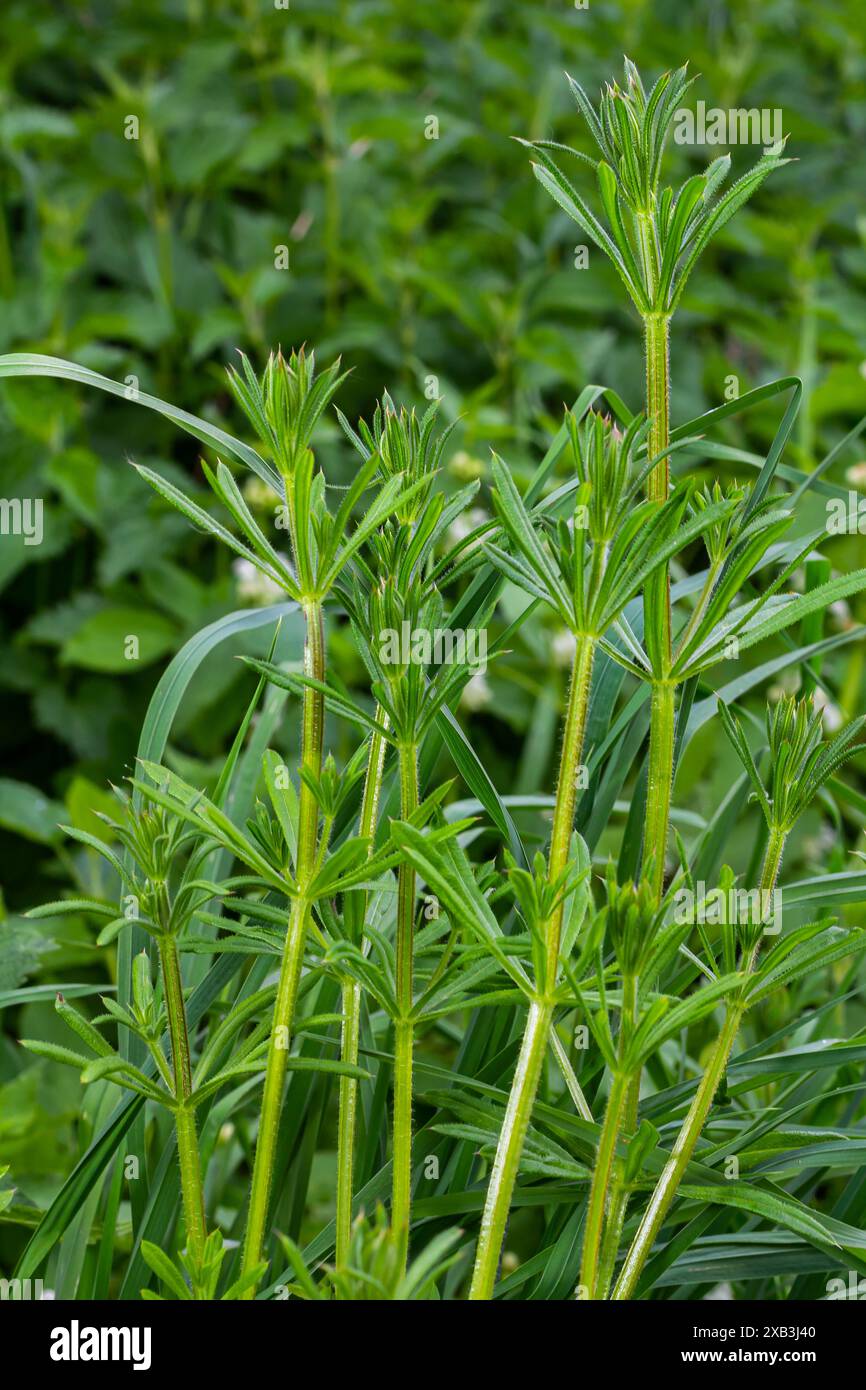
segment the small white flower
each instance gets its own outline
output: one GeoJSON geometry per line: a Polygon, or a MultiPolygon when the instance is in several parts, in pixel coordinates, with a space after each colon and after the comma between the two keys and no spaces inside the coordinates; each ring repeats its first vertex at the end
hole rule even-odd
{"type": "Polygon", "coordinates": [[[485,466],[483,461],[471,455],[466,450],[458,450],[452,457],[448,465],[449,472],[455,477],[464,482],[470,482],[483,477],[485,472],[485,466]]]}
{"type": "Polygon", "coordinates": [[[278,493],[263,480],[256,476],[250,476],[243,485],[243,495],[250,506],[270,510],[282,504],[283,500],[278,493]]]}
{"type": "Polygon", "coordinates": [[[492,701],[492,691],[485,675],[479,672],[472,676],[463,689],[460,700],[460,706],[470,712],[476,712],[486,707],[492,701]]]}
{"type": "Polygon", "coordinates": [[[786,696],[796,694],[800,680],[799,671],[784,671],[780,677],[779,681],[770,686],[767,691],[767,698],[769,702],[774,704],[786,696]]]}
{"type": "Polygon", "coordinates": [[[828,613],[836,627],[841,630],[850,630],[855,624],[849,603],[842,598],[829,605],[828,613]]]}
{"type": "Polygon", "coordinates": [[[828,733],[834,733],[840,729],[845,721],[839,707],[831,701],[824,691],[816,688],[813,698],[816,709],[822,710],[824,727],[828,733]]]}
{"type": "Polygon", "coordinates": [[[561,628],[554,634],[552,642],[552,654],[554,662],[557,668],[566,669],[572,665],[576,648],[576,640],[574,634],[567,629],[561,628]]]}
{"type": "Polygon", "coordinates": [[[237,595],[240,600],[262,606],[275,602],[281,597],[282,591],[276,583],[257,569],[253,563],[243,558],[238,558],[233,562],[232,569],[236,582],[237,595]]]}
{"type": "MultiPolygon", "coordinates": [[[[489,515],[486,510],[480,507],[474,507],[454,520],[447,532],[447,543],[452,547],[458,544],[489,519],[489,515]]],[[[475,548],[479,543],[479,539],[477,539],[467,548],[467,552],[475,548]]]]}

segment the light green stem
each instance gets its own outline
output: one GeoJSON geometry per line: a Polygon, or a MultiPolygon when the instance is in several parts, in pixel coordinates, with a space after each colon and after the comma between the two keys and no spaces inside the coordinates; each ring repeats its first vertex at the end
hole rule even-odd
{"type": "MultiPolygon", "coordinates": [[[[273,1017],[251,1185],[249,1209],[241,1273],[247,1273],[261,1262],[266,1227],[294,1011],[303,960],[310,905],[304,894],[314,872],[317,852],[318,807],[313,793],[304,780],[300,781],[296,875],[300,893],[292,900],[273,1017]]],[[[306,686],[303,697],[301,755],[303,765],[317,776],[321,773],[324,720],[323,698],[319,692],[306,686]]],[[[325,671],[323,615],[320,603],[305,604],[306,631],[304,673],[323,682],[325,671]]],[[[243,1296],[251,1300],[255,1290],[251,1287],[243,1296]]]]}
{"type": "MultiPolygon", "coordinates": [[[[623,1162],[616,1160],[614,1153],[613,1172],[609,1175],[610,1193],[607,1203],[607,1213],[594,1287],[583,1274],[581,1281],[588,1299],[606,1299],[613,1272],[624,1222],[628,1199],[623,1162]]],[[[635,975],[623,975],[622,989],[623,1001],[619,1049],[619,1056],[622,1063],[632,1030],[637,1022],[638,981],[635,975]]],[[[614,1148],[620,1132],[629,1137],[636,1131],[640,1090],[640,1068],[632,1074],[626,1074],[625,1095],[617,1131],[614,1137],[614,1148]]],[[[597,1166],[593,1175],[593,1188],[600,1179],[597,1166]]]]}
{"type": "Polygon", "coordinates": [[[180,1106],[174,1111],[182,1198],[188,1252],[194,1261],[201,1261],[207,1234],[202,1177],[194,1109],[190,1106],[180,1106]]]}
{"type": "Polygon", "coordinates": [[[479,1237],[477,1254],[469,1296],[470,1300],[488,1300],[492,1298],[508,1216],[524,1143],[547,1049],[553,1009],[549,1004],[534,998],[530,1003],[526,1025],[489,1183],[479,1237]]]}
{"type": "Polygon", "coordinates": [[[673,774],[674,736],[674,703],[675,687],[669,683],[657,682],[652,685],[649,752],[648,759],[646,818],[645,826],[643,856],[644,871],[651,883],[657,898],[662,898],[673,774]]]}
{"type": "MultiPolygon", "coordinates": [[[[659,1178],[627,1255],[612,1294],[613,1300],[628,1300],[634,1292],[641,1273],[681,1181],[708,1116],[717,1090],[723,1076],[746,1006],[741,996],[728,1006],[724,1022],[691,1105],[666,1164],[659,1178]]],[[[773,829],[768,842],[759,888],[762,903],[764,894],[772,893],[780,870],[786,835],[783,829],[773,829]]],[[[760,942],[760,937],[744,963],[744,977],[754,969],[760,942]]]]}
{"type": "Polygon", "coordinates": [[[159,953],[172,1058],[172,1069],[177,1106],[174,1112],[182,1198],[188,1251],[194,1260],[201,1260],[206,1238],[206,1220],[200,1158],[198,1146],[194,1108],[189,1104],[191,1091],[191,1069],[189,1040],[179,955],[175,938],[164,934],[159,940],[159,953]]]}
{"type": "MultiPolygon", "coordinates": [[[[597,1283],[597,1299],[606,1299],[612,1281],[626,1216],[630,1192],[626,1186],[623,1165],[619,1164],[615,1169],[610,1194],[607,1220],[604,1233],[597,1283]]],[[[639,1070],[629,1078],[621,1130],[625,1137],[633,1137],[637,1127],[641,1074],[639,1070]]]]}
{"type": "Polygon", "coordinates": [[[408,1251],[408,1237],[411,1205],[412,1145],[412,1083],[414,1027],[410,1019],[398,1018],[395,1023],[393,1119],[392,1228],[400,1240],[404,1267],[408,1251]]]}
{"type": "Polygon", "coordinates": [[[708,1115],[717,1089],[725,1070],[729,1054],[742,1016],[739,1008],[733,1007],[727,1011],[725,1021],[689,1111],[647,1207],[612,1294],[613,1300],[625,1300],[631,1297],[642,1269],[676,1192],[708,1115]]]}
{"type": "MultiPolygon", "coordinates": [[[[344,1076],[340,1078],[337,1147],[336,1236],[336,1265],[338,1269],[345,1265],[351,1238],[352,1208],[354,1177],[354,1152],[358,1091],[357,1079],[344,1076]]],[[[361,1003],[361,988],[357,981],[346,978],[341,985],[342,1013],[341,1044],[341,1061],[354,1066],[358,1064],[361,1003]]]]}
{"type": "MultiPolygon", "coordinates": [[[[562,899],[546,924],[545,981],[536,981],[539,992],[532,1000],[486,1195],[469,1298],[474,1301],[492,1298],[515,1181],[548,1043],[553,1013],[551,998],[556,982],[564,907],[562,899]]],[[[593,637],[582,635],[577,640],[563,736],[547,874],[551,882],[560,878],[568,863],[575,808],[578,776],[585,732],[595,644],[593,637]]]]}
{"type": "Polygon", "coordinates": [[[616,1145],[626,1101],[627,1078],[619,1072],[613,1074],[596,1156],[587,1208],[580,1282],[583,1297],[591,1300],[596,1298],[599,1267],[599,1259],[607,1193],[615,1157],[616,1145]]]}
{"type": "MultiPolygon", "coordinates": [[[[607,1299],[615,1268],[627,1211],[629,1193],[622,1176],[615,1173],[610,1195],[608,1216],[605,1227],[598,1273],[596,1297],[600,1300],[607,1299]]],[[[634,1131],[635,1123],[630,1117],[630,1107],[631,1095],[627,1095],[622,1129],[627,1133],[634,1131]]]]}
{"type": "MultiPolygon", "coordinates": [[[[649,457],[654,458],[668,448],[670,428],[669,401],[669,319],[666,315],[650,314],[644,318],[646,383],[646,413],[650,423],[648,446],[649,457]]],[[[662,502],[667,500],[670,479],[669,458],[666,456],[655,465],[648,479],[648,494],[651,500],[662,502]]]]}
{"type": "MultiPolygon", "coordinates": [[[[351,1236],[352,1208],[354,1184],[354,1156],[358,1093],[358,1080],[353,1077],[344,1076],[340,1078],[338,1124],[336,1215],[336,1264],[339,1269],[346,1263],[351,1236]]],[[[374,732],[371,738],[359,824],[359,835],[372,841],[376,827],[386,744],[382,735],[374,732]]],[[[354,1066],[358,1063],[361,1008],[361,988],[358,981],[348,978],[342,982],[342,1001],[341,1060],[354,1066]]],[[[362,920],[366,910],[367,894],[360,890],[362,920]]],[[[387,718],[379,706],[376,712],[377,722],[384,723],[387,718]]]]}
{"type": "MultiPolygon", "coordinates": [[[[551,882],[561,877],[569,862],[578,780],[583,747],[595,649],[595,638],[583,635],[578,637],[573,664],[560,761],[548,863],[548,877],[551,882]]],[[[558,967],[560,942],[565,905],[562,898],[547,925],[546,973],[549,989],[553,989],[558,967]]]]}
{"type": "MultiPolygon", "coordinates": [[[[391,1220],[393,1230],[399,1235],[404,1266],[408,1255],[412,1165],[412,1075],[414,1036],[413,1003],[413,956],[416,876],[414,868],[405,859],[400,862],[398,873],[396,960],[396,999],[398,1011],[395,1024],[394,1092],[391,1220]]],[[[401,818],[405,821],[418,806],[417,750],[414,744],[401,744],[399,750],[401,818]]]]}
{"type": "MultiPolygon", "coordinates": [[[[673,771],[673,727],[674,687],[654,684],[651,705],[649,758],[643,864],[644,873],[649,872],[657,897],[662,893],[673,771]]],[[[653,313],[645,316],[646,411],[650,424],[648,444],[651,459],[668,448],[670,431],[669,402],[669,316],[653,313]]],[[[671,654],[671,621],[669,576],[666,564],[648,580],[645,613],[649,621],[650,610],[659,617],[663,625],[662,644],[666,676],[671,654]]],[[[667,455],[652,468],[647,485],[649,499],[661,503],[667,500],[670,481],[669,459],[667,455]]]]}

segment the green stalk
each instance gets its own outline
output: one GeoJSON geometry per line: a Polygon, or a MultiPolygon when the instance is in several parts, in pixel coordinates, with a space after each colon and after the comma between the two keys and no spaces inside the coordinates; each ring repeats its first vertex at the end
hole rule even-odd
{"type": "MultiPolygon", "coordinates": [[[[673,778],[675,685],[654,681],[651,696],[646,809],[642,866],[660,900],[664,889],[664,872],[673,778]]],[[[667,449],[670,441],[669,316],[663,313],[649,313],[644,316],[646,391],[646,410],[650,425],[648,452],[652,459],[667,449]]],[[[595,1293],[589,1296],[604,1298],[611,1281],[629,1196],[618,1174],[614,1182],[595,1293]]],[[[649,595],[644,602],[645,622],[651,621],[651,613],[659,614],[662,624],[662,651],[668,668],[672,650],[669,568],[665,566],[648,580],[649,595]]],[[[638,232],[645,279],[651,297],[655,294],[657,262],[650,219],[638,218],[638,232]]],[[[648,498],[663,504],[668,498],[670,483],[669,458],[667,454],[654,465],[647,484],[648,498]]],[[[641,1073],[640,1068],[629,1078],[623,1118],[627,1134],[633,1133],[637,1126],[641,1073]]]]}
{"type": "MultiPolygon", "coordinates": [[[[560,760],[548,863],[548,879],[555,882],[568,866],[577,794],[578,773],[582,755],[595,649],[595,637],[580,634],[575,650],[560,760]]],[[[547,979],[550,990],[554,987],[558,965],[560,941],[565,905],[561,900],[547,925],[547,979]]]]}
{"type": "MultiPolygon", "coordinates": [[[[654,683],[652,693],[645,835],[643,857],[644,872],[649,873],[657,895],[661,898],[673,775],[673,722],[674,688],[654,683]]],[[[645,316],[646,411],[651,423],[648,444],[649,456],[655,457],[668,447],[670,430],[669,401],[669,316],[652,312],[645,316]]],[[[660,615],[663,626],[662,647],[668,667],[671,653],[671,620],[668,570],[665,566],[648,581],[652,601],[645,603],[645,614],[648,621],[651,610],[660,615]]],[[[655,465],[648,479],[648,497],[660,503],[667,501],[670,480],[669,459],[667,455],[655,465]]]]}
{"type": "MultiPolygon", "coordinates": [[[[273,1018],[251,1186],[249,1210],[241,1270],[245,1274],[261,1262],[268,1211],[294,1010],[302,967],[310,904],[305,895],[316,866],[318,807],[312,792],[303,779],[300,785],[296,871],[299,893],[292,901],[273,1018]]],[[[319,692],[307,687],[303,696],[301,762],[317,776],[321,773],[324,721],[323,698],[319,692]]],[[[305,604],[306,631],[304,673],[323,682],[325,671],[323,612],[318,601],[305,604]]],[[[255,1290],[251,1287],[243,1297],[252,1298],[255,1290]]]]}
{"type": "MultiPolygon", "coordinates": [[[[398,871],[397,927],[396,944],[396,985],[397,1015],[395,1023],[394,1093],[391,1221],[393,1230],[399,1234],[404,1265],[407,1259],[411,1197],[412,1155],[412,1078],[414,1037],[413,1002],[413,952],[416,876],[414,868],[405,860],[401,860],[398,871]]],[[[418,806],[417,748],[414,743],[399,746],[400,796],[401,818],[406,821],[418,806]]]]}
{"type": "MultiPolygon", "coordinates": [[[[354,1151],[358,1095],[357,1080],[344,1076],[340,1078],[337,1147],[336,1233],[336,1268],[344,1267],[350,1245],[354,1178],[354,1151]]],[[[361,1005],[361,992],[359,982],[344,978],[341,988],[342,1025],[340,1060],[353,1066],[358,1064],[361,1005]]]]}
{"type": "MultiPolygon", "coordinates": [[[[547,922],[546,980],[535,984],[542,987],[531,1000],[525,1030],[486,1195],[469,1298],[474,1301],[492,1298],[513,1191],[519,1168],[520,1159],[546,1053],[553,1015],[552,993],[555,987],[564,905],[561,901],[547,922]]],[[[551,882],[558,878],[567,866],[574,816],[578,770],[582,754],[595,645],[595,638],[583,634],[577,639],[565,722],[547,872],[551,882]]]]}
{"type": "Polygon", "coordinates": [[[194,1108],[187,1106],[178,1106],[174,1112],[182,1198],[188,1251],[196,1263],[202,1259],[207,1233],[202,1178],[194,1108]]]}
{"type": "MultiPolygon", "coordinates": [[[[725,1073],[728,1061],[746,1006],[740,997],[727,1007],[725,1020],[690,1108],[652,1195],[612,1293],[613,1300],[627,1300],[632,1296],[645,1263],[672,1202],[709,1114],[718,1087],[725,1073]]],[[[784,829],[774,828],[770,833],[759,886],[762,904],[764,895],[773,891],[780,870],[786,835],[784,829]]],[[[750,975],[757,959],[760,937],[744,963],[744,977],[750,975]]]]}
{"type": "Polygon", "coordinates": [[[179,955],[175,937],[163,934],[159,939],[159,952],[171,1050],[176,1105],[174,1112],[182,1197],[188,1252],[197,1262],[202,1257],[207,1234],[203,1188],[194,1109],[190,1104],[191,1086],[190,1048],[179,955]]]}
{"type": "MultiPolygon", "coordinates": [[[[646,413],[651,423],[648,444],[649,457],[655,457],[668,448],[670,427],[669,400],[669,316],[662,314],[649,314],[644,317],[646,385],[646,413]]],[[[662,502],[667,500],[669,485],[669,459],[667,455],[655,465],[648,478],[648,494],[651,500],[662,502]]]]}
{"type": "Polygon", "coordinates": [[[530,1003],[526,1025],[492,1170],[483,1214],[469,1299],[478,1301],[492,1299],[509,1211],[522,1151],[547,1050],[553,1011],[552,1004],[533,998],[530,1003]]]}
{"type": "MultiPolygon", "coordinates": [[[[610,1170],[606,1180],[600,1176],[598,1160],[594,1171],[590,1203],[597,1183],[610,1183],[610,1194],[607,1205],[608,1212],[594,1282],[582,1271],[581,1280],[587,1299],[606,1299],[613,1272],[625,1217],[628,1200],[623,1164],[615,1159],[615,1147],[620,1133],[629,1138],[636,1130],[640,1089],[640,1068],[634,1074],[625,1076],[625,1092],[624,1101],[613,1137],[612,1156],[614,1160],[611,1179],[610,1170]]],[[[623,1004],[620,1031],[619,1055],[622,1062],[632,1029],[637,1021],[638,980],[635,975],[624,975],[622,983],[623,1004]]],[[[604,1120],[607,1125],[611,1107],[610,1098],[604,1120]]],[[[604,1212],[604,1192],[602,1192],[601,1205],[602,1217],[604,1212]]],[[[603,1148],[600,1139],[599,1156],[603,1148]]]]}
{"type": "Polygon", "coordinates": [[[647,799],[643,857],[644,872],[650,880],[657,898],[662,896],[673,776],[674,738],[674,685],[667,682],[654,682],[652,686],[647,785],[647,799]]]}
{"type": "MultiPolygon", "coordinates": [[[[344,1076],[340,1078],[337,1151],[336,1233],[336,1264],[339,1269],[345,1264],[351,1237],[352,1209],[354,1181],[354,1154],[358,1091],[357,1078],[344,1076]]],[[[371,840],[376,827],[386,744],[383,736],[374,732],[371,738],[359,825],[359,834],[371,840]]],[[[341,1060],[352,1065],[358,1064],[361,1008],[361,987],[358,981],[347,977],[342,984],[342,1001],[341,1060]]],[[[366,913],[367,894],[361,891],[362,919],[366,913]]],[[[376,713],[377,721],[384,722],[386,717],[379,706],[376,713]]]]}
{"type": "Polygon", "coordinates": [[[584,1297],[591,1300],[596,1298],[602,1233],[608,1187],[613,1169],[617,1140],[625,1107],[627,1092],[627,1077],[619,1072],[614,1072],[597,1150],[587,1209],[580,1281],[584,1297]]]}
{"type": "MultiPolygon", "coordinates": [[[[598,1272],[596,1297],[600,1300],[607,1299],[615,1268],[627,1211],[629,1196],[622,1171],[615,1170],[609,1201],[609,1211],[605,1227],[598,1272]]],[[[632,1110],[633,1098],[639,1095],[639,1075],[637,1075],[638,1086],[634,1087],[635,1078],[631,1078],[626,1100],[622,1130],[625,1136],[633,1134],[636,1128],[636,1106],[632,1110]]]]}
{"type": "MultiPolygon", "coordinates": [[[[759,890],[759,900],[762,910],[764,905],[764,895],[769,895],[774,892],[782,862],[788,831],[781,827],[770,828],[762,869],[759,890]]],[[[760,936],[750,955],[747,969],[750,974],[757,958],[760,941],[760,936]]]]}

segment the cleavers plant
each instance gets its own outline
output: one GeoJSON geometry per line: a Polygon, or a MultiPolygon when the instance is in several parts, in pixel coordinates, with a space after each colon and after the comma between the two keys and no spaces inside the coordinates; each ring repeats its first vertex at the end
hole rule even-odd
{"type": "MultiPolygon", "coordinates": [[[[825,738],[822,706],[834,693],[814,659],[860,633],[824,634],[824,614],[866,586],[866,571],[832,575],[823,531],[803,534],[796,505],[836,455],[785,495],[777,470],[800,400],[795,380],[772,383],[672,429],[668,355],[670,324],[700,253],[784,158],[777,146],[725,192],[728,155],[674,189],[662,182],[666,140],[690,85],[683,67],[647,88],[627,59],[624,86],[608,84],[598,108],[568,79],[600,157],[547,141],[532,142],[537,180],[613,263],[644,325],[645,398],[636,414],[611,390],[584,388],[528,483],[496,454],[490,464],[492,514],[475,517],[480,483],[448,488],[452,432],[434,402],[420,415],[383,395],[369,424],[335,416],[350,447],[351,475],[341,494],[318,462],[317,430],[345,380],[337,363],[318,373],[313,352],[273,353],[259,374],[244,355],[227,380],[254,444],[140,392],[137,402],[168,417],[214,452],[201,471],[222,516],[150,468],[137,469],[163,503],[258,570],[284,597],[260,618],[272,639],[266,655],[244,655],[252,697],[219,772],[195,768],[148,727],[119,817],[103,819],[103,835],[73,829],[75,888],[30,915],[90,914],[101,926],[97,945],[118,952],[118,994],[94,1020],[59,996],[56,1010],[88,1052],[28,1039],[38,1056],[78,1067],[83,1081],[126,1093],[107,1130],[90,1144],[75,1186],[48,1207],[21,1262],[38,1268],[100,1179],[133,1124],[169,1127],[179,1160],[150,1211],[132,1210],[135,1241],[121,1289],[177,1299],[284,1295],[309,1300],[529,1297],[629,1298],[651,1293],[720,1217],[783,1228],[820,1252],[861,1249],[856,1228],[813,1209],[754,1159],[749,1144],[773,1131],[780,1158],[800,1149],[783,1124],[815,1098],[785,1089],[786,1055],[771,1048],[802,1031],[796,1019],[755,1042],[747,1057],[777,1090],[766,1121],[728,1083],[740,1032],[772,993],[799,989],[845,960],[849,990],[866,935],[807,912],[831,880],[841,902],[862,896],[864,875],[842,872],[779,889],[783,852],[806,814],[859,796],[837,774],[859,751],[860,718],[825,738]],[[554,629],[567,643],[569,667],[557,771],[533,796],[502,796],[458,712],[524,641],[554,629]],[[714,720],[744,769],[708,821],[677,805],[675,772],[694,735],[714,720]],[[716,436],[716,425],[790,390],[795,394],[752,485],[713,475],[745,455],[716,436]],[[744,700],[763,680],[799,675],[803,691],[769,705],[766,748],[753,751],[744,700]],[[745,890],[723,856],[751,787],[762,823],[745,890]],[[309,1235],[309,1182],[332,1121],[335,1149],[332,1219],[309,1235]],[[509,1221],[528,1204],[544,1224],[540,1250],[514,1270],[501,1259],[509,1221]],[[596,213],[556,163],[561,154],[594,171],[601,208],[596,213]],[[223,1163],[245,1210],[235,1223],[209,1194],[223,1163]],[[303,658],[292,662],[279,647],[282,618],[303,620],[303,658]],[[711,675],[760,644],[763,662],[715,688],[711,675]],[[273,497],[273,527],[233,469],[239,464],[273,497]],[[736,1151],[753,1164],[736,1182],[718,1181],[718,1157],[736,1151]],[[328,660],[329,642],[352,645],[354,689],[328,660]],[[719,1097],[738,1129],[720,1134],[719,1097]]],[[[20,353],[0,359],[0,376],[47,374],[123,395],[118,383],[61,360],[20,353]]],[[[224,619],[226,639],[253,623],[237,613],[224,619]]]]}

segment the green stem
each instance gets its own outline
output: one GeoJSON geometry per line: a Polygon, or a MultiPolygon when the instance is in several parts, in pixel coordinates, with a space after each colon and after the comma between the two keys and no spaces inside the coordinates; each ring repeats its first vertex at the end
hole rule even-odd
{"type": "Polygon", "coordinates": [[[190,1051],[179,955],[175,938],[164,934],[159,940],[159,951],[171,1052],[172,1069],[176,1099],[181,1102],[187,1101],[191,1091],[191,1072],[190,1051]]]}
{"type": "Polygon", "coordinates": [[[613,1300],[624,1300],[631,1297],[640,1274],[688,1164],[711,1107],[716,1092],[726,1068],[728,1058],[741,1018],[741,1009],[734,1007],[727,1011],[726,1018],[689,1111],[647,1207],[612,1294],[613,1300]]]}
{"type": "MultiPolygon", "coordinates": [[[[608,1214],[603,1237],[595,1291],[589,1294],[590,1298],[606,1299],[612,1278],[626,1214],[629,1193],[625,1181],[625,1173],[622,1161],[615,1161],[608,1205],[608,1214]]],[[[623,980],[623,1007],[621,1027],[620,1054],[622,1059],[630,1034],[630,1030],[637,1024],[638,1008],[638,981],[635,975],[624,975],[623,980]]],[[[639,1068],[627,1077],[625,1100],[619,1132],[630,1138],[637,1129],[641,1073],[639,1068]]]]}
{"type": "MultiPolygon", "coordinates": [[[[658,314],[649,314],[644,317],[646,384],[646,411],[650,424],[648,444],[649,457],[654,458],[668,448],[670,427],[669,404],[669,316],[658,314]]],[[[648,497],[661,503],[667,500],[670,479],[669,458],[666,456],[655,465],[648,478],[648,497]]]]}
{"type": "Polygon", "coordinates": [[[182,1198],[188,1251],[194,1260],[201,1260],[207,1235],[203,1187],[194,1108],[190,1105],[191,1085],[190,1048],[179,955],[175,938],[164,934],[158,941],[171,1051],[176,1107],[174,1111],[182,1198]]]}
{"type": "MultiPolygon", "coordinates": [[[[649,871],[657,896],[662,894],[673,769],[673,722],[674,688],[654,684],[651,711],[649,760],[643,866],[645,874],[649,871]]],[[[670,440],[669,385],[669,316],[652,312],[644,317],[646,384],[646,410],[650,425],[648,448],[650,457],[654,458],[668,448],[670,440]]],[[[662,624],[662,651],[668,668],[672,649],[669,575],[666,565],[648,580],[644,607],[647,622],[651,621],[651,613],[659,617],[662,624]]],[[[649,499],[662,503],[667,500],[670,481],[669,459],[667,455],[656,463],[648,479],[647,490],[649,499]]]]}
{"type": "Polygon", "coordinates": [[[469,1300],[488,1300],[492,1298],[509,1211],[522,1151],[546,1052],[553,1013],[552,1005],[534,998],[530,1003],[527,1021],[489,1183],[479,1237],[476,1259],[469,1296],[469,1300]]]}
{"type": "MultiPolygon", "coordinates": [[[[716,1092],[723,1076],[746,1006],[741,996],[728,1006],[724,1023],[714,1046],[705,1071],[667,1162],[658,1180],[626,1258],[612,1294],[613,1300],[626,1300],[632,1296],[645,1263],[669,1209],[711,1109],[716,1092]]],[[[774,890],[781,864],[786,835],[783,829],[772,829],[768,843],[759,888],[761,896],[774,890]]],[[[744,976],[749,975],[755,967],[760,941],[752,949],[744,966],[744,976]]]]}
{"type": "MultiPolygon", "coordinates": [[[[352,1208],[354,1182],[354,1155],[358,1092],[357,1078],[344,1076],[340,1079],[338,1124],[336,1216],[336,1264],[339,1269],[346,1263],[351,1236],[352,1208]]],[[[376,827],[386,744],[382,735],[374,732],[371,738],[359,825],[359,834],[372,840],[376,827]]],[[[341,1060],[354,1065],[358,1063],[361,1008],[361,988],[358,981],[348,978],[342,982],[342,1003],[341,1060]]],[[[367,895],[361,890],[360,895],[362,927],[366,911],[367,895]]],[[[379,706],[376,712],[376,721],[385,722],[387,718],[379,706]]]]}
{"type": "MultiPolygon", "coordinates": [[[[595,638],[581,635],[577,639],[564,729],[548,863],[548,877],[551,882],[557,880],[568,866],[577,793],[578,774],[582,754],[595,649],[595,638]]],[[[547,925],[547,980],[552,991],[558,967],[560,941],[565,904],[562,899],[547,925]]]]}
{"type": "MultiPolygon", "coordinates": [[[[605,1228],[599,1265],[596,1297],[600,1300],[607,1299],[615,1268],[628,1206],[629,1194],[621,1172],[615,1172],[609,1200],[609,1212],[605,1228]]],[[[631,1078],[627,1095],[622,1129],[626,1134],[633,1133],[637,1122],[631,1118],[631,1104],[635,1088],[633,1084],[635,1078],[631,1078]]],[[[639,1093],[639,1075],[637,1089],[639,1093]]]]}
{"type": "MultiPolygon", "coordinates": [[[[316,866],[318,808],[314,795],[304,780],[300,783],[296,875],[300,892],[292,901],[274,1010],[251,1186],[249,1210],[241,1272],[247,1273],[261,1262],[270,1197],[295,1003],[302,968],[310,905],[304,893],[316,866]]],[[[306,686],[303,697],[301,753],[302,763],[317,776],[321,773],[324,721],[323,697],[319,692],[306,686]]],[[[304,673],[323,682],[325,671],[323,612],[319,602],[305,604],[306,631],[304,673]]],[[[251,1287],[243,1297],[252,1298],[255,1290],[251,1287]]]]}
{"type": "MultiPolygon", "coordinates": [[[[564,907],[561,900],[546,924],[547,944],[544,981],[535,981],[542,991],[531,1000],[527,1021],[487,1191],[469,1297],[474,1301],[492,1298],[509,1211],[526,1134],[547,1049],[553,1014],[551,998],[556,982],[564,907]]],[[[586,725],[595,643],[593,637],[582,635],[577,639],[565,722],[548,863],[548,876],[551,882],[559,878],[568,864],[575,807],[578,775],[586,725]]]]}
{"type": "Polygon", "coordinates": [[[646,816],[643,855],[644,872],[650,881],[658,899],[662,897],[673,775],[674,735],[674,685],[666,682],[653,682],[651,697],[650,737],[648,761],[646,816]]]}
{"type": "Polygon", "coordinates": [[[627,1092],[627,1077],[619,1072],[613,1074],[596,1156],[587,1209],[580,1281],[584,1297],[591,1300],[596,1298],[602,1233],[608,1187],[612,1173],[616,1150],[616,1145],[624,1111],[627,1092]]]}
{"type": "Polygon", "coordinates": [[[195,1114],[192,1106],[178,1106],[174,1113],[178,1152],[181,1188],[188,1252],[195,1262],[201,1261],[207,1236],[204,1198],[195,1114]]]}
{"type": "Polygon", "coordinates": [[[408,1252],[408,1236],[411,1204],[412,1144],[412,1081],[414,1029],[411,1019],[398,1018],[395,1023],[394,1064],[392,1210],[392,1228],[400,1240],[404,1267],[408,1252]]]}
{"type": "MultiPolygon", "coordinates": [[[[391,1218],[392,1228],[400,1237],[404,1266],[408,1253],[412,1164],[412,1075],[414,1038],[413,1001],[413,956],[416,878],[415,869],[405,860],[401,860],[398,871],[396,958],[396,992],[397,1012],[395,1031],[392,1202],[391,1218]]],[[[414,744],[400,744],[399,753],[401,819],[407,820],[418,806],[417,750],[414,744]]]]}
{"type": "MultiPolygon", "coordinates": [[[[338,1269],[345,1265],[351,1238],[352,1209],[354,1178],[354,1151],[358,1092],[357,1079],[343,1076],[340,1080],[337,1147],[336,1234],[336,1265],[338,1269]]],[[[346,978],[342,983],[341,992],[342,998],[341,1061],[353,1065],[358,1064],[361,1003],[361,988],[357,981],[346,978]]]]}

